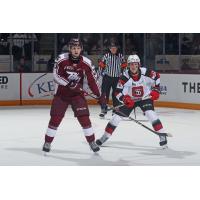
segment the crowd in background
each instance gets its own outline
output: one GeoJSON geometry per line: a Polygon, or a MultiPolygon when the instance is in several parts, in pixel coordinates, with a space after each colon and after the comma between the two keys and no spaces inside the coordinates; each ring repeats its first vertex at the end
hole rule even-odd
{"type": "MultiPolygon", "coordinates": [[[[171,33],[163,34],[159,33],[151,34],[146,34],[146,37],[144,39],[144,34],[136,33],[129,33],[125,34],[125,41],[122,33],[106,33],[102,35],[97,33],[83,33],[85,34],[61,33],[56,35],[56,51],[53,43],[55,42],[53,33],[48,35],[53,35],[52,40],[46,39],[45,38],[44,34],[32,33],[0,33],[0,55],[13,55],[13,72],[31,72],[33,68],[33,63],[32,61],[33,55],[50,55],[49,59],[46,64],[46,71],[52,71],[55,56],[63,52],[68,52],[68,43],[71,37],[79,37],[82,41],[84,49],[83,54],[87,56],[88,55],[96,55],[100,56],[104,54],[107,50],[110,42],[117,42],[122,53],[126,55],[134,54],[138,54],[143,62],[145,52],[147,59],[147,64],[151,65],[150,64],[155,62],[155,55],[160,54],[175,55],[179,55],[181,50],[181,55],[200,55],[200,34],[195,34],[189,33],[185,34],[171,33]],[[144,41],[146,41],[146,48],[144,53],[144,41]],[[165,41],[163,44],[163,40],[165,41]]],[[[183,63],[184,67],[187,68],[187,63],[183,63]]]]}

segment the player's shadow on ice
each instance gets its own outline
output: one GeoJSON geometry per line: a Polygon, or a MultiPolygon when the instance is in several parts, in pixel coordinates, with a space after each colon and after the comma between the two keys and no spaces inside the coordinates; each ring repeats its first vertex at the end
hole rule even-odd
{"type": "Polygon", "coordinates": [[[174,150],[170,148],[166,149],[162,149],[158,147],[152,146],[148,146],[136,145],[132,143],[128,142],[114,141],[112,142],[108,142],[107,145],[103,145],[102,148],[106,148],[108,147],[118,149],[132,150],[133,151],[135,150],[139,152],[139,154],[144,155],[150,156],[153,155],[163,156],[167,158],[172,158],[183,159],[188,156],[191,156],[197,153],[186,151],[180,151],[174,150]]]}
{"type": "MultiPolygon", "coordinates": [[[[51,153],[48,154],[48,156],[44,156],[42,151],[38,148],[8,148],[5,150],[14,151],[19,151],[28,153],[36,155],[42,156],[45,158],[43,159],[53,158],[57,160],[60,160],[68,162],[72,162],[77,163],[73,165],[84,166],[127,166],[129,162],[122,159],[115,161],[104,160],[101,156],[101,155],[97,153],[93,153],[92,151],[87,153],[78,151],[63,150],[53,149],[51,153]],[[77,156],[78,155],[82,155],[88,156],[89,154],[89,158],[72,158],[72,156],[68,157],[64,155],[65,156],[55,155],[56,154],[73,154],[77,156]]],[[[56,162],[52,162],[52,164],[46,164],[49,165],[56,165],[56,162]]]]}

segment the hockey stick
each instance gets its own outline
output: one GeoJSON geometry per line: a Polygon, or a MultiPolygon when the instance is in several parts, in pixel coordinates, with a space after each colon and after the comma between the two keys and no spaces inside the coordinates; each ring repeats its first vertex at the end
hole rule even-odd
{"type": "MultiPolygon", "coordinates": [[[[109,108],[105,111],[112,111],[117,109],[125,105],[122,105],[124,104],[114,107],[107,107],[109,108]]],[[[83,94],[87,94],[84,96],[89,96],[93,98],[94,99],[98,100],[98,98],[97,98],[91,94],[86,92],[87,91],[82,91],[85,93],[83,94]]]]}
{"type": "Polygon", "coordinates": [[[168,133],[160,133],[156,131],[155,131],[142,123],[139,121],[129,116],[126,116],[125,114],[118,110],[116,110],[117,112],[118,113],[124,117],[128,117],[131,121],[133,121],[143,127],[150,131],[159,136],[163,136],[172,137],[172,134],[168,133]]]}
{"type": "Polygon", "coordinates": [[[134,116],[136,120],[136,109],[134,107],[134,116]]]}
{"type": "MultiPolygon", "coordinates": [[[[111,107],[106,110],[108,111],[115,110],[121,115],[124,117],[126,117],[130,119],[132,121],[133,121],[143,127],[150,131],[159,136],[163,136],[172,137],[172,134],[168,133],[160,133],[156,131],[155,131],[142,123],[139,121],[129,116],[127,116],[123,113],[120,111],[119,110],[120,107],[124,106],[124,104],[114,107],[111,107]]],[[[84,91],[87,95],[97,100],[99,99],[90,94],[84,91]]],[[[144,100],[150,98],[150,96],[147,96],[143,98],[141,99],[144,100]]]]}

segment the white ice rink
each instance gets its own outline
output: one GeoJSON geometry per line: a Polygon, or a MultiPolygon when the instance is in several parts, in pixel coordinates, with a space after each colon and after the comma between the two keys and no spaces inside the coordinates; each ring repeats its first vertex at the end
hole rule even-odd
{"type": "MultiPolygon", "coordinates": [[[[100,151],[98,154],[94,154],[89,148],[83,135],[82,130],[78,122],[73,116],[71,108],[69,108],[59,128],[56,136],[52,145],[52,151],[48,156],[44,157],[41,150],[44,140],[44,136],[49,119],[49,114],[50,106],[45,106],[41,107],[37,106],[27,106],[25,107],[0,107],[0,165],[22,166],[33,165],[46,166],[51,165],[58,166],[62,165],[67,166],[71,165],[86,166],[112,166],[129,165],[133,166],[138,165],[185,165],[200,165],[200,119],[200,111],[169,108],[156,108],[162,122],[167,132],[172,133],[174,137],[168,139],[168,143],[169,149],[163,150],[159,149],[159,137],[155,135],[132,121],[122,121],[110,139],[100,151]]],[[[101,108],[95,106],[90,106],[91,120],[96,134],[96,138],[100,137],[103,133],[108,120],[99,119],[98,115],[101,108]]],[[[137,111],[137,118],[147,125],[151,126],[145,119],[141,112],[137,111]]],[[[110,118],[111,114],[110,112],[106,118],[110,118]]]]}

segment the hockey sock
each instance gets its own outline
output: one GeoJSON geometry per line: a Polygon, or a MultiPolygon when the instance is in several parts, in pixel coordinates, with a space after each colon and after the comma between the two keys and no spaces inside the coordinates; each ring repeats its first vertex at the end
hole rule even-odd
{"type": "Polygon", "coordinates": [[[95,137],[93,129],[91,125],[91,120],[90,122],[89,116],[85,115],[87,116],[81,116],[77,117],[77,118],[83,129],[84,134],[86,139],[88,143],[95,141],[95,137]]]}
{"type": "Polygon", "coordinates": [[[88,128],[83,128],[83,131],[86,139],[88,143],[93,142],[95,139],[94,131],[93,131],[92,127],[88,128]]]}
{"type": "Polygon", "coordinates": [[[109,122],[106,127],[105,129],[105,133],[104,134],[108,136],[109,137],[110,137],[116,128],[117,127],[113,125],[109,122]]]}
{"type": "Polygon", "coordinates": [[[161,121],[158,119],[154,121],[153,120],[152,125],[155,131],[161,131],[159,130],[163,129],[163,127],[161,121]]]}
{"type": "Polygon", "coordinates": [[[51,143],[53,140],[56,134],[57,130],[56,129],[48,128],[45,136],[45,142],[51,143]]]}
{"type": "Polygon", "coordinates": [[[122,117],[116,114],[114,114],[112,118],[108,124],[107,125],[105,129],[105,135],[106,133],[108,137],[110,137],[118,125],[122,119],[122,117]]]}

